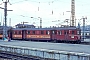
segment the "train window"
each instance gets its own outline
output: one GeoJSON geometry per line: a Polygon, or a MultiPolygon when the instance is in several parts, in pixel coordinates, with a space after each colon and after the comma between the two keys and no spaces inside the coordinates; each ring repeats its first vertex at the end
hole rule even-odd
{"type": "Polygon", "coordinates": [[[41,31],[41,34],[44,34],[44,31],[41,31]]]}
{"type": "Polygon", "coordinates": [[[65,34],[67,34],[65,30],[64,33],[65,34]]]}
{"type": "Polygon", "coordinates": [[[52,35],[53,34],[56,32],[52,31],[52,35]]]}
{"type": "Polygon", "coordinates": [[[87,33],[84,34],[87,35],[87,33]]]}
{"type": "Polygon", "coordinates": [[[35,31],[32,31],[32,34],[35,34],[35,31]]]}
{"type": "Polygon", "coordinates": [[[52,31],[52,34],[56,33],[54,32],[56,31],[52,31]]]}
{"type": "Polygon", "coordinates": [[[55,34],[55,31],[52,31],[52,34],[55,34]]]}
{"type": "Polygon", "coordinates": [[[55,31],[55,34],[57,34],[57,31],[55,31]]]}
{"type": "Polygon", "coordinates": [[[51,33],[48,31],[46,31],[46,34],[49,35],[51,33]]]}
{"type": "Polygon", "coordinates": [[[48,31],[46,31],[46,34],[48,34],[48,31]]]}
{"type": "Polygon", "coordinates": [[[30,31],[28,31],[27,34],[30,34],[30,31]]]}
{"type": "Polygon", "coordinates": [[[57,31],[53,30],[55,31],[52,31],[52,34],[57,34],[57,31]]]}
{"type": "Polygon", "coordinates": [[[14,31],[13,34],[17,34],[17,31],[14,31]]]}
{"type": "Polygon", "coordinates": [[[73,32],[72,30],[72,34],[75,34],[74,30],[73,32]]]}
{"type": "Polygon", "coordinates": [[[21,31],[19,31],[18,34],[21,34],[21,31]]]}
{"type": "Polygon", "coordinates": [[[58,31],[58,34],[61,35],[63,33],[60,31],[58,31]]]}

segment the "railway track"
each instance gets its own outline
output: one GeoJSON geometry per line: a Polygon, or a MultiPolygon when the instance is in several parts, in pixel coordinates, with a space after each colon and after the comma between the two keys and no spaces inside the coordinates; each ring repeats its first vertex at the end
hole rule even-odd
{"type": "Polygon", "coordinates": [[[79,44],[86,45],[90,45],[90,42],[82,41],[84,42],[78,43],[66,43],[69,44],[79,44]]]}
{"type": "MultiPolygon", "coordinates": [[[[86,45],[90,45],[90,42],[84,41],[80,42],[82,43],[77,43],[65,42],[49,42],[52,43],[61,43],[72,44],[79,44],[86,45]]],[[[43,42],[41,41],[32,41],[35,42],[43,42]]]]}
{"type": "Polygon", "coordinates": [[[90,42],[82,42],[80,43],[66,43],[69,44],[77,44],[86,45],[90,45],[90,42]]]}
{"type": "MultiPolygon", "coordinates": [[[[77,43],[71,42],[59,42],[57,43],[62,43],[71,44],[79,44],[86,45],[90,45],[90,41],[81,41],[81,43],[77,43]]],[[[56,43],[57,42],[50,42],[52,43],[56,43]]]]}
{"type": "MultiPolygon", "coordinates": [[[[86,45],[90,45],[90,42],[88,41],[82,41],[81,43],[77,43],[65,42],[49,42],[52,43],[61,43],[72,44],[79,44],[86,45]]],[[[42,41],[32,41],[35,42],[44,42],[42,41]]],[[[21,41],[23,40],[18,40],[21,41]]],[[[13,39],[13,41],[14,41],[14,40],[13,39]]],[[[24,41],[25,41],[25,40],[24,39],[24,41]]]]}
{"type": "Polygon", "coordinates": [[[81,42],[80,44],[86,45],[90,45],[90,42],[81,42]]]}

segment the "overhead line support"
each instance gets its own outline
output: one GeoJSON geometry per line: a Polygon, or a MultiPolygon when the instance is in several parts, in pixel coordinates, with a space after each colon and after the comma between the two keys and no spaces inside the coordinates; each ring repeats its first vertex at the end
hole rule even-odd
{"type": "Polygon", "coordinates": [[[8,37],[7,30],[7,11],[13,11],[11,10],[7,10],[7,2],[8,4],[9,0],[4,1],[2,0],[4,4],[4,8],[0,7],[2,9],[4,9],[4,15],[3,28],[3,38],[7,38],[8,37]]]}

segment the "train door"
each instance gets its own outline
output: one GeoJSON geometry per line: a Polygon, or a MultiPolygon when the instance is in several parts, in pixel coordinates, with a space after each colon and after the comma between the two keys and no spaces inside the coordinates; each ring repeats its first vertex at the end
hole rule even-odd
{"type": "Polygon", "coordinates": [[[22,30],[22,39],[26,40],[26,30],[22,30]]]}
{"type": "Polygon", "coordinates": [[[10,31],[9,34],[9,38],[12,39],[12,31],[10,31]]]}
{"type": "Polygon", "coordinates": [[[68,30],[64,30],[65,40],[68,40],[69,32],[68,30]]]}
{"type": "Polygon", "coordinates": [[[7,34],[8,32],[8,36],[11,40],[12,38],[12,34],[13,34],[11,29],[9,30],[8,30],[7,34]]]}
{"type": "Polygon", "coordinates": [[[51,32],[52,36],[52,40],[55,40],[53,41],[57,40],[57,30],[52,30],[51,32]]]}

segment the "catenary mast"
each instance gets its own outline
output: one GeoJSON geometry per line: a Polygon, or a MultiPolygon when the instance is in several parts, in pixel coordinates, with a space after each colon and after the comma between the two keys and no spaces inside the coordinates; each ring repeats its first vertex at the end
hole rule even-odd
{"type": "Polygon", "coordinates": [[[7,11],[13,11],[11,10],[7,10],[7,3],[9,3],[9,0],[2,0],[2,1],[4,4],[4,8],[0,7],[2,9],[4,9],[4,14],[3,27],[3,38],[6,38],[8,36],[7,31],[7,11]]]}
{"type": "Polygon", "coordinates": [[[71,0],[71,15],[70,26],[76,26],[75,15],[75,0],[71,0]]]}

